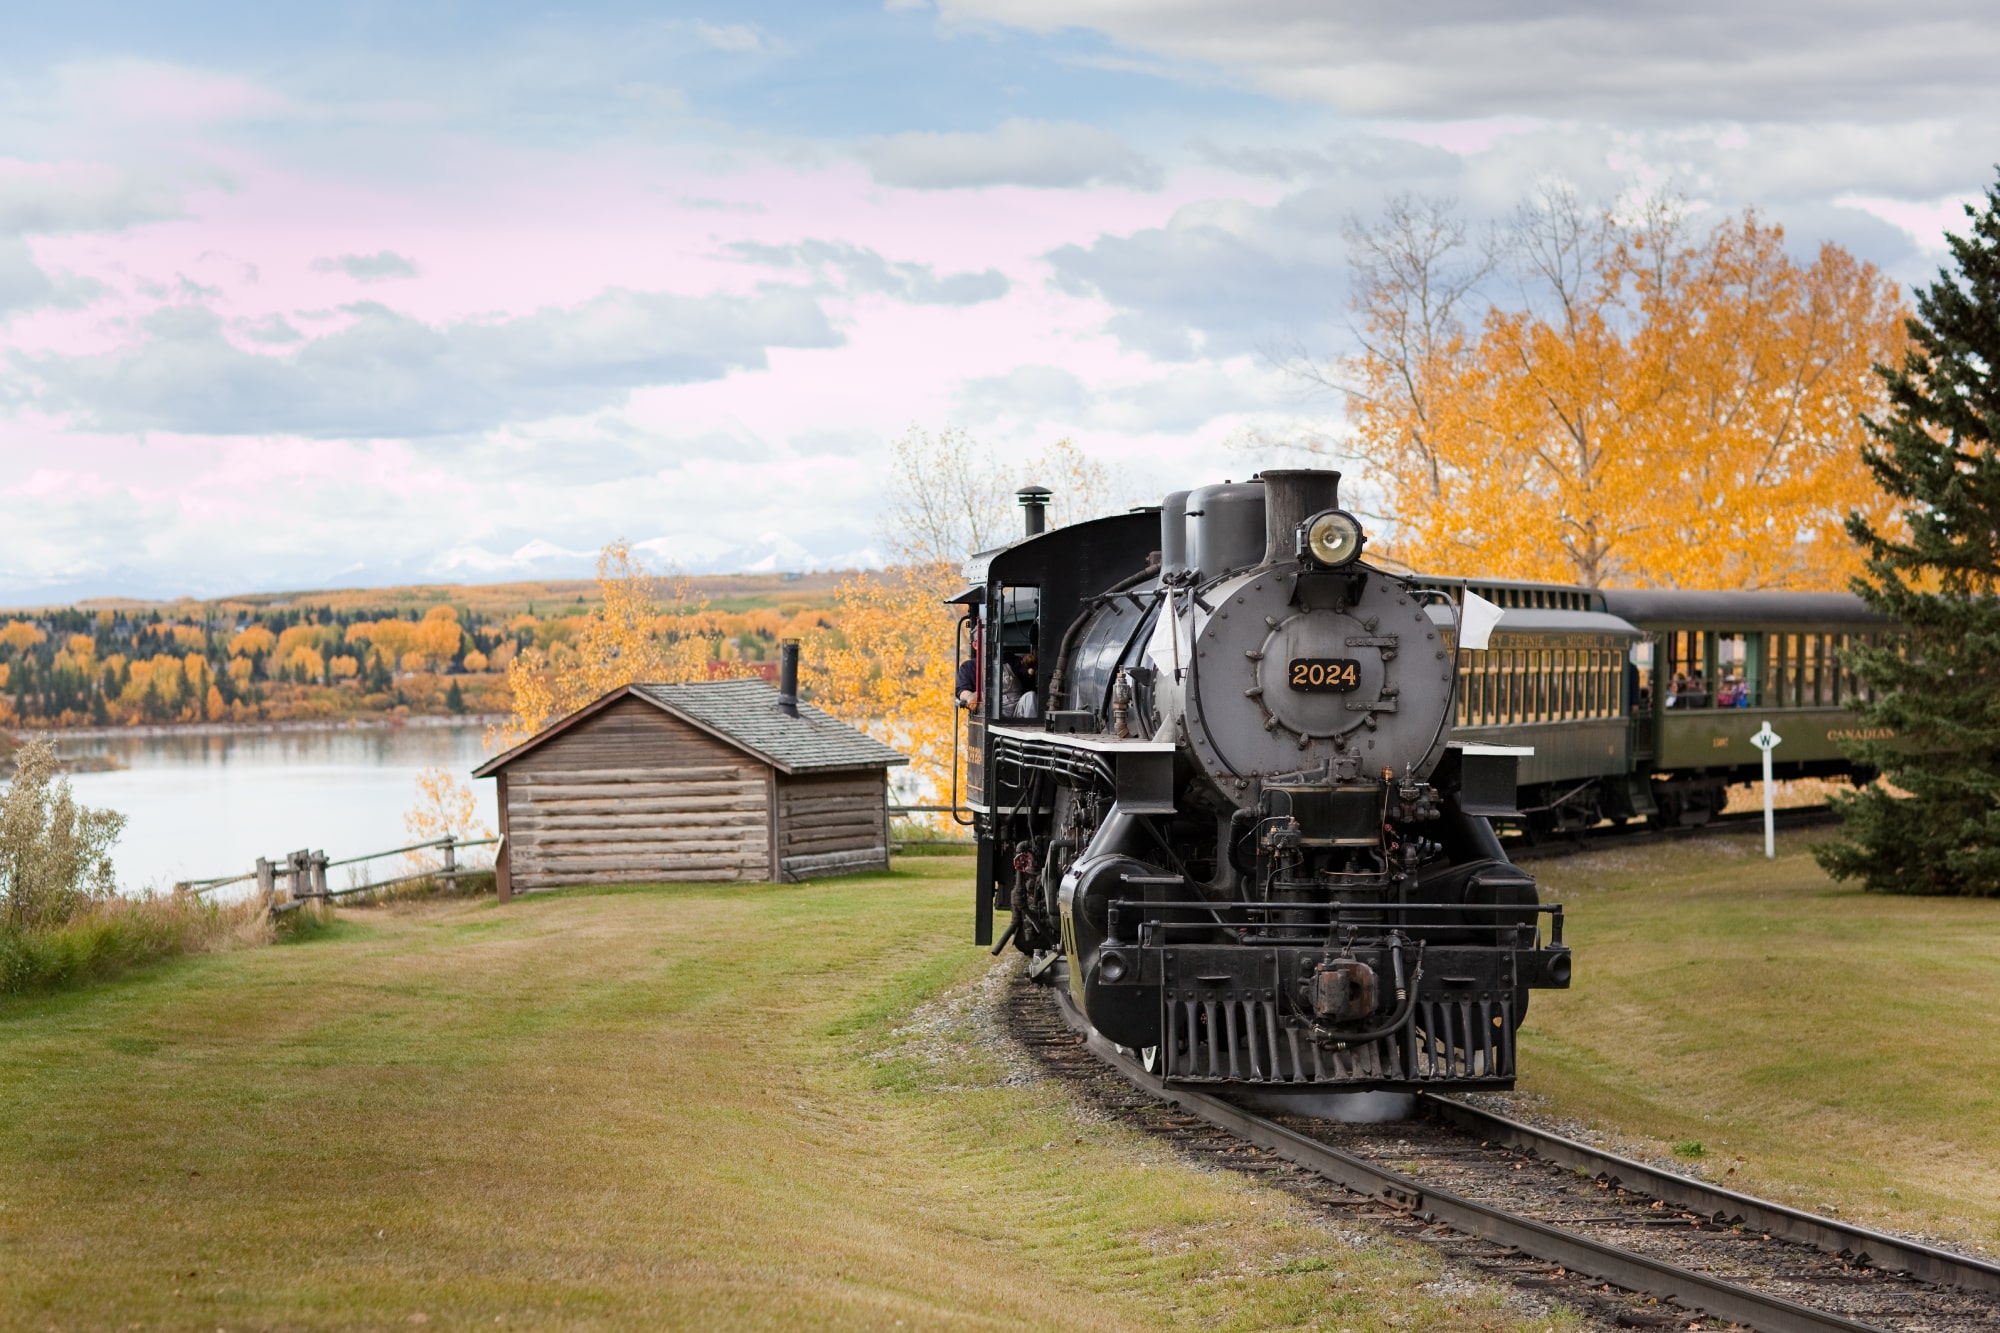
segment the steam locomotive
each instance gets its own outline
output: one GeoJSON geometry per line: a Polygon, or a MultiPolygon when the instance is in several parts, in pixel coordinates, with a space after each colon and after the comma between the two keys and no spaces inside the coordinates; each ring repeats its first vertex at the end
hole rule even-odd
{"type": "MultiPolygon", "coordinates": [[[[1566,987],[1572,970],[1559,906],[1541,903],[1533,877],[1509,862],[1489,820],[1513,814],[1520,747],[1454,739],[1454,699],[1460,661],[1477,650],[1460,643],[1462,593],[1369,565],[1362,525],[1339,505],[1338,472],[1293,469],[1167,495],[1162,506],[1047,531],[1041,517],[1048,492],[1024,490],[1028,535],[971,562],[960,652],[972,664],[963,801],[978,831],[975,938],[991,945],[996,905],[1010,914],[1002,941],[1029,955],[1029,976],[1064,990],[1095,1028],[1169,1081],[1317,1090],[1512,1087],[1516,1036],[1533,988],[1566,987]]],[[[1571,611],[1563,632],[1631,634],[1610,616],[1571,611]]]]}

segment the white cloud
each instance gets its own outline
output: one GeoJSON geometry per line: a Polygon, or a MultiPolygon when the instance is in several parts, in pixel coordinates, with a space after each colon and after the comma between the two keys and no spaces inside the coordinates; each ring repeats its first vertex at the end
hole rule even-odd
{"type": "Polygon", "coordinates": [[[362,283],[416,277],[418,269],[412,260],[388,250],[383,250],[370,255],[348,254],[316,260],[312,265],[313,270],[321,272],[342,272],[362,283]]]}
{"type": "Polygon", "coordinates": [[[1094,126],[1013,118],[990,131],[973,133],[912,131],[875,139],[863,144],[859,153],[879,183],[914,189],[953,189],[1011,185],[1039,188],[1073,188],[1097,184],[1156,190],[1162,181],[1161,169],[1112,132],[1094,126]]]}
{"type": "Polygon", "coordinates": [[[1832,202],[1838,207],[1854,209],[1886,222],[1907,234],[1920,249],[1930,253],[1941,253],[1947,249],[1946,232],[1964,234],[1967,230],[1966,206],[1980,203],[1980,197],[1970,193],[1927,201],[1910,201],[1849,193],[1835,197],[1832,202]]]}
{"type": "Polygon", "coordinates": [[[768,287],[751,297],[691,297],[614,290],[570,308],[550,308],[503,322],[472,319],[434,327],[373,302],[345,307],[351,322],[281,355],[246,351],[227,338],[223,320],[204,304],[164,306],[141,321],[145,340],[117,351],[79,356],[14,354],[14,366],[38,385],[35,396],[45,410],[72,413],[96,430],[162,430],[209,435],[298,435],[328,438],[408,438],[476,432],[512,421],[578,413],[622,401],[633,388],[720,379],[734,370],[762,368],[771,347],[829,348],[842,342],[816,301],[796,288],[768,287]]]}
{"type": "Polygon", "coordinates": [[[1319,0],[939,0],[946,21],[1006,24],[1045,33],[1078,28],[1099,30],[1129,48],[1203,67],[1220,67],[1283,99],[1321,102],[1351,114],[1456,119],[1509,113],[1650,115],[1808,120],[1863,107],[1909,115],[1911,107],[1956,107],[1967,95],[1991,103],[1991,71],[2000,60],[2000,29],[1981,0],[1945,0],[1915,8],[1848,0],[1811,4],[1793,0],[1692,0],[1678,5],[1609,6],[1589,0],[1546,0],[1504,6],[1465,0],[1416,7],[1319,0]]]}
{"type": "Polygon", "coordinates": [[[1005,297],[1011,285],[1005,275],[995,269],[938,276],[930,265],[887,260],[875,250],[849,243],[812,240],[786,245],[739,242],[728,246],[729,252],[743,260],[779,269],[807,268],[835,273],[848,292],[884,295],[915,304],[966,306],[1005,297]]]}
{"type": "Polygon", "coordinates": [[[105,165],[37,162],[0,159],[0,235],[55,234],[122,229],[141,222],[179,216],[183,208],[179,189],[166,183],[105,165]]]}
{"type": "Polygon", "coordinates": [[[697,34],[704,44],[716,50],[732,53],[753,53],[765,49],[766,43],[761,33],[753,27],[741,24],[719,25],[697,20],[694,26],[697,34]]]}

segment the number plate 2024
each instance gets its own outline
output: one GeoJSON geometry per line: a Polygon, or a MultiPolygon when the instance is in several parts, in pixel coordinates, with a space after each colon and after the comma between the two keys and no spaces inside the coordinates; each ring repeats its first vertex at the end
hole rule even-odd
{"type": "Polygon", "coordinates": [[[1288,683],[1293,690],[1312,692],[1350,692],[1358,687],[1358,661],[1351,659],[1325,658],[1300,658],[1291,660],[1288,675],[1288,683]]]}

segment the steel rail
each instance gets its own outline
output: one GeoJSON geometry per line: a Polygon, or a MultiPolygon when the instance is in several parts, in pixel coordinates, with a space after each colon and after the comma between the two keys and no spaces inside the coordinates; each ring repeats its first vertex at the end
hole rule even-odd
{"type": "Polygon", "coordinates": [[[1605,1176],[1680,1208],[1813,1246],[1833,1255],[1851,1255],[1857,1264],[1911,1275],[1922,1282],[2000,1294],[2000,1265],[1788,1207],[1614,1154],[1443,1096],[1419,1092],[1419,1100],[1445,1122],[1481,1138],[1531,1152],[1551,1162],[1605,1176]]]}
{"type": "MultiPolygon", "coordinates": [[[[1502,838],[1502,845],[1511,861],[1554,859],[1591,852],[1732,834],[1762,832],[1762,811],[1715,816],[1704,824],[1661,828],[1639,825],[1600,825],[1585,829],[1541,834],[1538,841],[1530,842],[1523,837],[1502,838]]],[[[1775,825],[1781,830],[1829,825],[1837,818],[1829,806],[1808,806],[1777,810],[1775,825]]]]}
{"type": "Polygon", "coordinates": [[[1353,1192],[1378,1199],[1420,1217],[1633,1291],[1674,1303],[1694,1313],[1747,1325],[1763,1333],[1886,1333],[1877,1325],[1864,1323],[1610,1245],[1437,1188],[1306,1136],[1215,1096],[1172,1085],[1149,1074],[1092,1029],[1059,987],[1055,994],[1066,1022],[1084,1038],[1093,1053],[1138,1087],[1251,1144],[1320,1175],[1353,1192]]]}

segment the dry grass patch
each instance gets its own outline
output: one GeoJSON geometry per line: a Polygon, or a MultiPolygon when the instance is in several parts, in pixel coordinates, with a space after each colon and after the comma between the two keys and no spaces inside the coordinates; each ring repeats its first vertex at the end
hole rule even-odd
{"type": "Polygon", "coordinates": [[[1579,959],[1571,992],[1538,994],[1523,1034],[1523,1088],[1546,1097],[1545,1109],[1635,1136],[1636,1145],[1738,1187],[1856,1219],[2000,1246],[2000,901],[1873,896],[1829,882],[1806,850],[1815,833],[1781,834],[1777,860],[1765,860],[1760,837],[1732,836],[1586,854],[1535,867],[1548,895],[1568,904],[1567,933],[1579,959]]]}
{"type": "Polygon", "coordinates": [[[686,1327],[1435,1328],[1539,1329],[1487,1287],[1456,1284],[1425,1253],[1320,1228],[1282,1197],[1231,1176],[1191,1169],[1160,1146],[1080,1114],[1060,1089],[1021,1070],[991,1040],[977,1003],[985,955],[964,945],[964,861],[942,859],[868,879],[813,886],[671,887],[534,896],[511,904],[435,902],[349,912],[311,941],[189,960],[91,991],[15,1002],[0,1018],[0,1325],[238,1327],[461,1326],[686,1327]]]}

